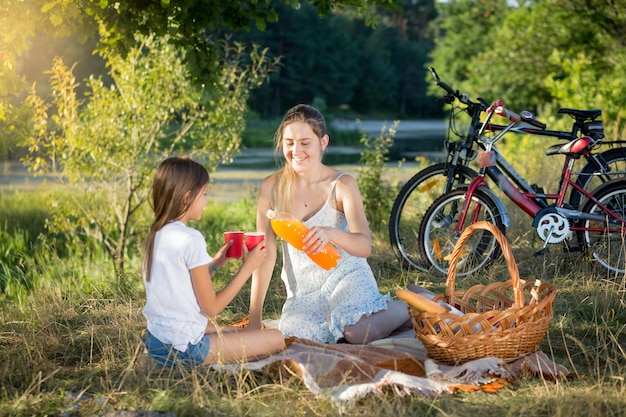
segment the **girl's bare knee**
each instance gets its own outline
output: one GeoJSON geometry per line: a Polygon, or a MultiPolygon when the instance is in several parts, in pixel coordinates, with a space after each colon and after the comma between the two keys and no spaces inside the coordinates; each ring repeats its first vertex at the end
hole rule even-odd
{"type": "Polygon", "coordinates": [[[285,349],[286,347],[285,340],[283,335],[282,332],[276,329],[270,329],[265,331],[269,333],[270,334],[268,334],[274,352],[278,352],[285,349]]]}

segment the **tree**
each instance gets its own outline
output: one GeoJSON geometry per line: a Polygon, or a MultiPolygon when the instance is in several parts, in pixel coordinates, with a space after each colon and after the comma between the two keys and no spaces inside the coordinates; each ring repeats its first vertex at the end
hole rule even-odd
{"type": "MultiPolygon", "coordinates": [[[[122,1],[104,0],[31,0],[27,1],[5,0],[0,7],[0,16],[5,16],[6,23],[0,27],[7,30],[19,22],[24,22],[28,30],[14,32],[21,38],[18,43],[26,42],[37,30],[59,36],[78,35],[82,38],[100,35],[108,48],[112,48],[123,55],[135,47],[135,34],[165,36],[184,51],[186,63],[195,77],[205,81],[219,72],[217,65],[220,59],[219,40],[212,35],[225,27],[232,31],[249,30],[252,22],[263,31],[267,22],[277,22],[276,4],[283,3],[295,8],[300,7],[299,0],[284,0],[280,1],[264,0],[129,0],[122,1]]],[[[376,5],[397,11],[399,7],[394,0],[311,0],[321,16],[349,7],[356,8],[369,24],[374,25],[376,16],[376,5]]]]}
{"type": "Polygon", "coordinates": [[[399,87],[400,82],[393,61],[393,48],[400,42],[398,34],[392,27],[386,27],[367,37],[362,46],[362,68],[363,74],[357,89],[361,100],[354,106],[361,111],[370,111],[388,106],[392,109],[398,101],[399,87]]]}
{"type": "Polygon", "coordinates": [[[17,57],[28,49],[28,38],[34,34],[38,19],[24,1],[5,0],[4,4],[0,8],[0,29],[2,33],[0,37],[0,139],[0,157],[7,157],[19,141],[19,135],[24,133],[25,128],[28,118],[26,111],[21,105],[21,94],[26,90],[26,83],[23,77],[19,75],[18,70],[19,65],[17,57]]]}
{"type": "Polygon", "coordinates": [[[489,80],[489,85],[483,81],[484,90],[503,96],[513,107],[543,110],[542,119],[555,121],[550,125],[566,127],[569,120],[556,117],[556,108],[567,107],[584,109],[598,108],[603,110],[603,117],[609,139],[618,139],[624,127],[624,111],[623,106],[626,83],[623,76],[626,60],[623,35],[626,31],[626,1],[591,0],[540,0],[512,11],[495,34],[493,47],[476,59],[493,64],[471,79],[478,82],[480,78],[489,80]],[[506,71],[505,66],[516,71],[506,71]]]}
{"type": "Polygon", "coordinates": [[[71,194],[73,199],[55,202],[51,225],[54,230],[87,236],[101,243],[114,262],[115,270],[120,279],[124,278],[126,253],[138,239],[137,229],[144,230],[135,220],[134,216],[148,198],[149,181],[159,160],[170,154],[182,153],[198,159],[211,171],[224,161],[228,161],[239,148],[249,90],[261,84],[276,63],[267,59],[264,51],[254,48],[247,55],[242,44],[231,45],[222,42],[223,60],[218,80],[201,88],[190,81],[188,70],[183,61],[183,52],[169,44],[167,37],[162,38],[138,36],[139,46],[131,49],[125,57],[111,53],[107,58],[114,84],[106,85],[101,78],[90,78],[87,83],[89,92],[88,100],[84,102],[76,95],[77,84],[71,70],[58,58],[50,72],[54,100],[49,104],[33,92],[29,100],[36,112],[34,134],[28,141],[29,155],[23,161],[36,173],[56,172],[60,180],[83,192],[71,194]],[[245,58],[250,62],[246,65],[241,65],[245,58]]]}
{"type": "MultiPolygon", "coordinates": [[[[583,109],[597,108],[602,110],[606,136],[607,140],[623,139],[626,135],[626,112],[623,105],[626,94],[626,81],[622,75],[626,69],[626,53],[622,52],[613,54],[610,59],[612,66],[598,74],[595,69],[596,61],[583,53],[572,58],[555,50],[548,60],[561,70],[557,73],[566,73],[565,77],[556,76],[557,72],[548,75],[543,83],[553,98],[556,106],[583,109]]],[[[560,120],[565,127],[569,120],[560,120]]]]}
{"type": "Polygon", "coordinates": [[[567,71],[558,64],[549,59],[555,50],[565,57],[574,57],[580,53],[584,53],[603,67],[605,44],[601,39],[603,35],[592,22],[586,22],[587,18],[575,12],[560,1],[548,0],[541,0],[523,7],[513,8],[493,34],[491,46],[481,51],[473,60],[479,70],[469,74],[469,81],[480,88],[480,92],[490,99],[502,98],[516,108],[536,109],[553,99],[549,89],[544,85],[544,81],[549,74],[554,74],[557,78],[568,77],[567,71]]]}
{"type": "MultiPolygon", "coordinates": [[[[216,51],[210,34],[225,27],[233,31],[250,30],[250,23],[254,21],[260,30],[264,30],[267,22],[276,22],[278,18],[275,4],[284,3],[295,8],[300,7],[299,0],[284,0],[277,2],[270,0],[252,0],[242,1],[220,0],[127,0],[123,2],[104,0],[83,0],[86,6],[87,13],[92,15],[104,25],[113,36],[112,40],[123,50],[125,45],[132,44],[133,40],[126,35],[136,33],[164,35],[168,34],[173,40],[186,48],[188,62],[197,70],[210,70],[214,68],[216,51]]],[[[364,16],[368,24],[374,24],[376,4],[396,11],[399,7],[394,0],[311,0],[312,4],[316,7],[320,17],[347,7],[356,7],[359,13],[364,16]]]]}
{"type": "MultiPolygon", "coordinates": [[[[278,9],[285,22],[268,25],[267,31],[262,33],[261,45],[272,49],[272,52],[281,58],[281,66],[271,77],[271,87],[279,92],[274,106],[275,114],[281,114],[294,103],[312,103],[316,97],[331,106],[348,103],[352,98],[355,87],[359,80],[360,68],[358,57],[358,45],[352,37],[354,21],[341,14],[316,19],[318,12],[312,5],[304,2],[298,11],[283,6],[278,9]]],[[[237,35],[249,42],[257,42],[256,32],[237,35]]]]}
{"type": "Polygon", "coordinates": [[[496,14],[485,13],[484,4],[497,5],[500,0],[454,0],[449,3],[439,3],[443,16],[436,27],[442,30],[433,53],[434,65],[444,80],[463,91],[483,97],[489,101],[501,98],[513,109],[548,110],[540,117],[545,120],[559,107],[603,108],[605,124],[619,123],[614,129],[620,130],[624,88],[623,72],[626,55],[623,48],[626,31],[626,0],[546,0],[520,1],[518,6],[492,8],[496,14]],[[488,17],[485,22],[480,17],[488,17]]]}
{"type": "MultiPolygon", "coordinates": [[[[124,55],[136,48],[135,35],[139,33],[144,35],[165,37],[182,52],[182,59],[189,70],[189,75],[200,84],[210,84],[220,78],[221,55],[220,40],[214,34],[224,27],[234,31],[249,30],[252,22],[262,30],[268,22],[277,21],[276,4],[286,4],[292,7],[299,7],[299,0],[274,1],[270,0],[127,0],[123,1],[103,0],[3,0],[0,4],[0,130],[0,156],[5,156],[27,133],[28,110],[21,105],[27,89],[25,79],[20,74],[20,57],[28,50],[30,41],[38,34],[63,38],[72,36],[84,41],[90,38],[98,39],[100,52],[115,51],[124,55]]],[[[398,11],[398,6],[394,0],[312,0],[318,8],[319,15],[326,15],[345,8],[355,8],[373,26],[376,16],[376,5],[398,11]]]]}
{"type": "MultiPolygon", "coordinates": [[[[447,2],[437,2],[439,16],[433,23],[435,47],[431,54],[432,60],[432,65],[446,82],[452,86],[470,94],[475,91],[479,95],[483,93],[470,83],[463,84],[475,73],[480,75],[485,68],[494,63],[481,61],[476,59],[481,53],[491,48],[498,27],[510,9],[506,0],[451,0],[447,2]]],[[[431,82],[431,89],[438,97],[441,93],[431,82]]]]}
{"type": "Polygon", "coordinates": [[[390,20],[400,33],[398,43],[388,42],[388,47],[392,52],[392,60],[399,79],[397,111],[401,115],[418,115],[422,117],[431,117],[435,115],[440,115],[440,110],[427,93],[430,80],[425,80],[426,67],[430,60],[429,55],[433,47],[432,34],[430,29],[431,23],[437,16],[436,0],[412,0],[403,2],[403,13],[389,12],[390,20]]]}
{"type": "Polygon", "coordinates": [[[264,31],[253,29],[249,32],[239,32],[233,35],[236,39],[246,42],[253,42],[268,48],[272,54],[281,57],[281,66],[271,75],[269,84],[251,95],[251,107],[265,115],[279,116],[294,103],[312,103],[314,99],[325,103],[332,108],[350,102],[361,79],[362,65],[358,31],[355,27],[363,25],[362,21],[343,12],[318,18],[318,9],[309,2],[303,1],[297,10],[285,5],[278,4],[276,8],[281,22],[268,24],[264,31]]]}
{"type": "Polygon", "coordinates": [[[348,108],[358,113],[363,113],[384,110],[386,114],[422,116],[428,112],[431,100],[425,100],[424,72],[429,50],[432,44],[427,39],[427,22],[435,16],[434,2],[429,0],[399,2],[403,13],[381,11],[375,29],[366,25],[362,18],[351,11],[342,12],[316,19],[318,12],[313,4],[303,1],[300,8],[296,10],[286,5],[276,6],[281,21],[268,24],[264,32],[254,28],[249,32],[238,32],[234,36],[241,41],[258,43],[281,57],[281,67],[270,78],[270,84],[252,92],[250,106],[264,116],[278,116],[295,102],[311,102],[315,99],[325,102],[329,108],[348,108]]]}

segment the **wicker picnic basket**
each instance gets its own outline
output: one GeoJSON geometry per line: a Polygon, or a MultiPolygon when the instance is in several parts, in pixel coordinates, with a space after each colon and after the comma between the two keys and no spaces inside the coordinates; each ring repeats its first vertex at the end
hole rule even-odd
{"type": "Polygon", "coordinates": [[[536,350],[544,338],[553,314],[553,305],[556,294],[556,286],[536,280],[524,281],[520,279],[518,270],[509,245],[504,236],[493,224],[482,221],[474,224],[465,229],[456,244],[452,253],[446,283],[445,295],[435,296],[434,301],[443,301],[459,310],[463,315],[451,313],[436,314],[418,311],[411,307],[409,309],[416,337],[422,342],[430,358],[440,363],[451,365],[456,365],[472,360],[492,356],[507,360],[512,360],[536,350]],[[487,230],[495,236],[505,257],[510,275],[509,281],[474,286],[465,291],[455,291],[456,271],[462,248],[472,234],[478,230],[487,230]]]}

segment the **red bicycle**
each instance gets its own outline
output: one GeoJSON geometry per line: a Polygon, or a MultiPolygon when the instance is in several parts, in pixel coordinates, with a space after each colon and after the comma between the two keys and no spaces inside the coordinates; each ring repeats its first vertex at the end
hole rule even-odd
{"type": "MultiPolygon", "coordinates": [[[[541,188],[529,185],[493,145],[527,117],[508,111],[500,100],[490,107],[486,124],[494,113],[507,118],[509,123],[491,138],[479,134],[478,140],[483,151],[479,154],[480,169],[477,177],[468,184],[461,185],[456,189],[437,198],[427,210],[420,225],[419,238],[421,256],[430,268],[443,274],[447,273],[449,259],[455,244],[464,229],[470,224],[483,220],[493,223],[504,233],[509,224],[508,212],[502,201],[487,186],[487,177],[511,201],[532,218],[532,224],[543,243],[540,253],[546,251],[548,244],[565,242],[570,243],[575,235],[582,252],[589,255],[600,265],[612,272],[626,273],[626,179],[612,179],[590,192],[576,182],[573,173],[573,163],[593,151],[594,139],[588,136],[582,136],[562,145],[551,146],[545,155],[563,155],[564,161],[557,192],[546,193],[541,188]],[[574,207],[566,201],[566,195],[573,190],[582,195],[581,207],[574,207]]],[[[501,252],[494,236],[485,231],[474,235],[471,242],[467,242],[457,268],[457,275],[467,275],[488,266],[501,252]]]]}

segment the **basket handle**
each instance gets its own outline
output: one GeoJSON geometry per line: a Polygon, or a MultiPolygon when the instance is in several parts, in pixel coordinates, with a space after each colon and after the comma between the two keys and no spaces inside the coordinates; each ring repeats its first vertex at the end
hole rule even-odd
{"type": "Polygon", "coordinates": [[[510,246],[502,232],[494,224],[484,221],[480,221],[470,225],[463,231],[452,252],[446,282],[446,298],[449,300],[454,296],[457,265],[462,253],[462,248],[476,230],[486,230],[490,232],[494,235],[500,246],[503,254],[506,260],[512,283],[515,307],[520,308],[524,307],[525,302],[524,300],[518,268],[513,256],[510,246]]]}

